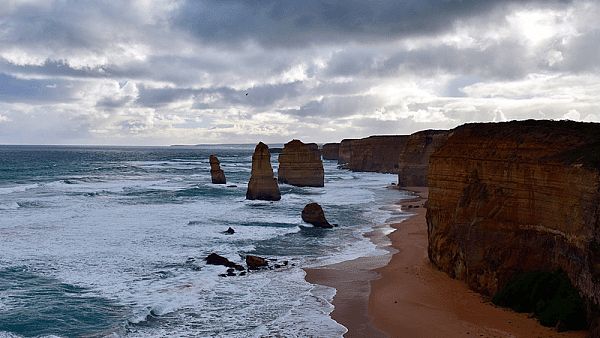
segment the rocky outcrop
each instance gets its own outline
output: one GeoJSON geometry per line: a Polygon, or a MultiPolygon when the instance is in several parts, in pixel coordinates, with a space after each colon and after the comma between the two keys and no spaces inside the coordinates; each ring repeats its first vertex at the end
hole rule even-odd
{"type": "Polygon", "coordinates": [[[339,160],[340,143],[327,143],[322,146],[322,155],[323,159],[332,160],[339,160]]]}
{"type": "Polygon", "coordinates": [[[334,227],[326,220],[322,207],[316,203],[311,203],[306,205],[303,210],[301,216],[304,221],[311,224],[316,227],[325,228],[330,228],[334,227]]]}
{"type": "Polygon", "coordinates": [[[226,179],[224,173],[224,172],[220,167],[220,162],[216,156],[212,155],[210,155],[209,160],[211,168],[210,172],[211,174],[212,183],[215,184],[226,184],[226,179]]]}
{"type": "Polygon", "coordinates": [[[281,199],[281,194],[278,186],[277,181],[274,177],[273,170],[270,161],[270,154],[267,145],[261,142],[256,147],[252,159],[252,166],[251,175],[246,196],[246,199],[255,200],[267,200],[276,201],[281,199]]]}
{"type": "Polygon", "coordinates": [[[221,265],[232,268],[236,270],[240,271],[244,270],[244,267],[238,264],[234,263],[230,261],[226,258],[219,255],[215,253],[211,253],[210,255],[205,258],[205,260],[207,264],[214,265],[221,265]]]}
{"type": "Polygon", "coordinates": [[[256,256],[251,255],[247,255],[246,258],[246,263],[248,267],[249,270],[254,270],[258,269],[262,267],[266,267],[268,266],[268,262],[263,258],[256,256]]]}
{"type": "Polygon", "coordinates": [[[342,167],[354,171],[391,173],[398,173],[398,161],[400,153],[404,149],[409,138],[409,135],[398,135],[394,136],[372,136],[364,139],[356,140],[343,140],[340,146],[340,161],[343,157],[347,163],[342,167]],[[347,156],[348,149],[350,153],[349,159],[347,156]]]}
{"type": "Polygon", "coordinates": [[[398,161],[398,185],[403,186],[427,186],[427,177],[429,165],[429,159],[430,155],[443,145],[449,136],[449,132],[445,130],[426,130],[412,134],[408,137],[403,149],[401,149],[398,161]]]}
{"type": "Polygon", "coordinates": [[[298,140],[293,140],[285,144],[284,148],[278,158],[279,163],[278,176],[278,182],[290,184],[296,186],[301,186],[324,187],[324,171],[322,162],[315,152],[310,150],[309,146],[298,140]]]}
{"type": "Polygon", "coordinates": [[[569,121],[529,121],[465,125],[452,130],[446,143],[430,156],[429,177],[429,195],[427,217],[429,258],[433,264],[453,277],[467,282],[472,289],[487,294],[494,294],[503,287],[508,278],[520,272],[535,270],[553,271],[562,267],[582,296],[596,304],[600,304],[600,124],[580,123],[569,121]]]}

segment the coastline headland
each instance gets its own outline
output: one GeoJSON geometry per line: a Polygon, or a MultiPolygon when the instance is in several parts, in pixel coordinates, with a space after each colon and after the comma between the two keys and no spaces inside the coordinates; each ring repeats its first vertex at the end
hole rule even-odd
{"type": "MultiPolygon", "coordinates": [[[[467,124],[448,131],[424,131],[409,135],[374,137],[357,140],[343,140],[339,145],[338,161],[352,171],[397,172],[399,186],[412,186],[423,202],[428,197],[426,208],[410,209],[416,216],[394,226],[398,230],[390,235],[392,246],[399,250],[387,266],[373,270],[383,277],[376,280],[369,274],[371,288],[367,310],[374,326],[392,336],[433,336],[442,333],[450,337],[476,333],[496,337],[522,336],[565,337],[599,336],[598,321],[600,292],[600,124],[568,121],[526,121],[467,124]],[[531,314],[519,314],[489,303],[492,296],[503,289],[512,277],[530,271],[554,271],[563,269],[583,299],[591,330],[560,333],[555,329],[541,326],[531,314]]],[[[336,309],[331,315],[335,318],[345,311],[336,309]]],[[[358,336],[350,330],[345,337],[358,336]]]]}

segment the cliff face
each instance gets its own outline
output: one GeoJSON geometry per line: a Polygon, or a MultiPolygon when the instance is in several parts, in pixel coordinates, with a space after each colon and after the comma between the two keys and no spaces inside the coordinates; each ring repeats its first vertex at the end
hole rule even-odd
{"type": "Polygon", "coordinates": [[[400,151],[398,167],[398,184],[401,186],[427,186],[427,177],[429,165],[429,159],[430,155],[443,145],[449,136],[449,132],[444,130],[427,130],[415,133],[409,136],[404,148],[400,151]]]}
{"type": "Polygon", "coordinates": [[[343,168],[358,171],[392,173],[398,173],[398,161],[400,153],[407,143],[409,136],[405,135],[397,136],[373,136],[363,139],[350,141],[346,145],[344,139],[340,146],[340,159],[346,159],[346,151],[350,148],[350,156],[347,163],[343,168]]]}
{"type": "Polygon", "coordinates": [[[322,153],[323,159],[334,160],[338,160],[339,158],[340,143],[328,143],[323,145],[322,149],[322,153]]]}
{"type": "Polygon", "coordinates": [[[345,139],[340,142],[338,156],[338,164],[342,164],[349,163],[352,156],[352,146],[353,142],[358,141],[355,139],[345,139]]]}
{"type": "Polygon", "coordinates": [[[567,121],[520,121],[506,123],[465,125],[452,130],[446,143],[430,156],[427,222],[429,239],[428,252],[430,260],[440,269],[458,279],[466,281],[471,288],[482,293],[493,294],[503,287],[508,278],[518,273],[537,269],[552,271],[561,267],[584,297],[600,304],[600,194],[600,124],[579,123],[567,121]]]}
{"type": "Polygon", "coordinates": [[[213,184],[226,184],[226,179],[224,173],[224,172],[220,167],[220,162],[216,156],[210,154],[209,161],[211,168],[210,172],[211,174],[211,179],[213,184]]]}
{"type": "Polygon", "coordinates": [[[322,162],[316,153],[310,149],[309,145],[307,145],[298,140],[292,140],[285,145],[278,158],[279,163],[278,176],[278,182],[282,183],[286,183],[297,186],[305,186],[324,187],[324,171],[322,162]]]}
{"type": "Polygon", "coordinates": [[[270,155],[268,146],[261,142],[256,147],[252,159],[252,166],[251,175],[246,196],[246,199],[255,200],[255,199],[264,200],[272,200],[276,201],[281,199],[281,194],[277,182],[274,176],[270,161],[270,155]]]}

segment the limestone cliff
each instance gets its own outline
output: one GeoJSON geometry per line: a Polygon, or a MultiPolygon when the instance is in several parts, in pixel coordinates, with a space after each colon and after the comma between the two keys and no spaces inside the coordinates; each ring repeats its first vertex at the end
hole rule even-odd
{"type": "Polygon", "coordinates": [[[252,166],[251,175],[246,196],[246,199],[255,200],[255,199],[264,200],[280,200],[281,196],[277,181],[274,177],[273,170],[270,161],[270,155],[268,146],[261,142],[256,147],[252,159],[252,166]]]}
{"type": "Polygon", "coordinates": [[[303,186],[324,187],[324,171],[322,162],[315,152],[310,150],[309,146],[298,140],[293,140],[285,144],[285,145],[278,158],[279,163],[278,176],[278,182],[282,183],[286,183],[297,186],[303,186]]]}
{"type": "Polygon", "coordinates": [[[322,146],[322,153],[323,159],[334,160],[338,160],[339,158],[340,143],[327,143],[322,146]]]}
{"type": "Polygon", "coordinates": [[[429,159],[430,155],[445,143],[450,133],[445,130],[425,130],[410,135],[404,147],[401,149],[398,161],[398,184],[401,186],[427,186],[427,177],[429,165],[429,159]]]}
{"type": "Polygon", "coordinates": [[[600,297],[600,124],[580,123],[569,121],[529,121],[465,125],[452,130],[448,139],[443,146],[430,156],[427,222],[429,243],[428,248],[429,259],[440,269],[458,279],[466,281],[471,288],[482,293],[493,294],[503,287],[508,278],[518,273],[538,269],[552,271],[562,267],[582,296],[599,304],[600,297]]]}
{"type": "Polygon", "coordinates": [[[409,135],[396,135],[394,136],[372,136],[367,138],[356,140],[343,140],[340,146],[339,161],[343,159],[348,162],[343,168],[355,171],[377,172],[388,173],[398,173],[398,161],[400,153],[405,146],[409,138],[409,135]],[[349,150],[350,154],[349,158],[345,153],[349,150]]]}
{"type": "Polygon", "coordinates": [[[345,139],[340,142],[338,157],[338,164],[342,164],[349,163],[352,156],[352,145],[354,141],[358,141],[355,139],[345,139]]]}
{"type": "Polygon", "coordinates": [[[216,156],[210,154],[209,161],[211,168],[210,172],[211,174],[212,183],[215,184],[226,184],[226,179],[224,173],[224,172],[220,167],[220,162],[216,156]]]}

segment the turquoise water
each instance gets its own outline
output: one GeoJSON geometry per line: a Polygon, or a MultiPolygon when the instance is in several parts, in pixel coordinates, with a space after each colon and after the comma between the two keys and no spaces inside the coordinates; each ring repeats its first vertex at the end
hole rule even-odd
{"type": "MultiPolygon", "coordinates": [[[[116,147],[0,146],[0,325],[0,337],[323,337],[339,337],[347,330],[329,317],[334,289],[305,283],[303,267],[314,267],[363,256],[385,254],[361,235],[390,217],[389,211],[379,210],[378,206],[391,203],[406,195],[384,187],[397,180],[393,174],[355,173],[338,169],[334,161],[325,161],[325,188],[281,186],[282,200],[275,202],[245,200],[245,194],[250,175],[253,146],[171,147],[142,148],[116,147]],[[260,255],[278,263],[282,268],[252,272],[244,276],[221,277],[226,267],[206,265],[203,258],[213,252],[243,265],[245,254],[260,255]],[[310,202],[321,203],[330,222],[340,224],[336,229],[316,229],[299,218],[302,208],[310,202]],[[213,185],[210,180],[208,157],[212,154],[219,157],[228,185],[213,185]],[[236,230],[234,235],[223,234],[229,226],[236,230]]],[[[273,154],[272,163],[276,173],[278,156],[273,154]]]]}

